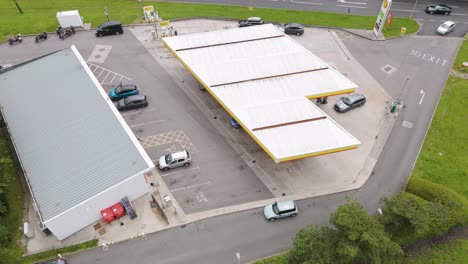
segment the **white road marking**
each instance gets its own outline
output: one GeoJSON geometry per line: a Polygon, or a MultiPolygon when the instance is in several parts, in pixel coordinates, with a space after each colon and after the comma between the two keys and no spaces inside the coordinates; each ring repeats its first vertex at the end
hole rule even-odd
{"type": "Polygon", "coordinates": [[[468,24],[468,22],[463,22],[463,24],[468,24]]]}
{"type": "Polygon", "coordinates": [[[356,2],[352,2],[344,0],[338,0],[338,2],[346,4],[350,4],[363,5],[367,5],[366,3],[356,2]]]}
{"type": "Polygon", "coordinates": [[[208,181],[207,182],[199,184],[188,186],[172,190],[170,190],[172,193],[178,191],[187,189],[192,188],[193,188],[206,185],[210,185],[211,183],[212,182],[208,181]]]}
{"type": "MultiPolygon", "coordinates": [[[[153,108],[144,108],[145,113],[146,112],[150,111],[154,111],[157,109],[153,108]]],[[[125,113],[121,113],[122,116],[126,116],[132,114],[134,114],[134,112],[127,112],[125,113]]]]}
{"type": "Polygon", "coordinates": [[[322,5],[323,3],[305,2],[299,1],[290,0],[290,2],[297,4],[303,4],[318,5],[322,5]]]}
{"type": "Polygon", "coordinates": [[[397,9],[391,9],[391,11],[407,12],[416,12],[414,13],[418,12],[422,12],[421,11],[413,10],[415,11],[411,10],[397,9]]]}
{"type": "Polygon", "coordinates": [[[420,100],[419,103],[420,104],[421,104],[424,98],[425,94],[424,90],[422,88],[420,91],[421,96],[422,95],[420,100]]]}
{"type": "Polygon", "coordinates": [[[342,7],[357,8],[366,8],[368,7],[355,6],[341,5],[335,5],[338,6],[342,7]]]}
{"type": "MultiPolygon", "coordinates": [[[[161,177],[164,177],[176,174],[178,174],[193,170],[200,170],[199,166],[192,168],[181,171],[169,173],[164,174],[160,174],[161,177]]],[[[152,160],[157,162],[159,160],[152,160]]]]}
{"type": "Polygon", "coordinates": [[[451,15],[460,16],[465,16],[468,14],[455,13],[451,13],[451,15]]]}
{"type": "Polygon", "coordinates": [[[409,4],[411,3],[403,2],[392,1],[392,4],[409,4]]]}
{"type": "Polygon", "coordinates": [[[129,125],[129,127],[132,127],[144,125],[154,123],[159,123],[167,121],[164,119],[162,120],[158,120],[142,123],[133,125],[129,125]]]}

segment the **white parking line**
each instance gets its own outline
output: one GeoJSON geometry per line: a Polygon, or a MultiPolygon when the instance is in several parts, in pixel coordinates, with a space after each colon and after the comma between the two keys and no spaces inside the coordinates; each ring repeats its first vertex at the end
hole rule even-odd
{"type": "Polygon", "coordinates": [[[144,125],[154,123],[159,123],[167,121],[168,120],[162,119],[164,120],[158,120],[142,123],[133,125],[129,125],[129,127],[132,127],[144,125]]]}
{"type": "Polygon", "coordinates": [[[303,4],[318,5],[322,5],[323,3],[305,2],[299,1],[290,0],[290,2],[297,4],[303,4]]]}
{"type": "MultiPolygon", "coordinates": [[[[121,111],[121,115],[124,116],[125,116],[136,113],[134,112],[130,112],[122,113],[121,111]]],[[[153,111],[157,109],[152,108],[146,108],[145,107],[144,112],[153,111]]]]}
{"type": "Polygon", "coordinates": [[[208,180],[207,182],[199,184],[189,186],[176,189],[172,190],[170,190],[172,193],[178,191],[187,189],[192,188],[193,188],[197,187],[211,184],[210,180],[209,182],[208,180]]]}
{"type": "MultiPolygon", "coordinates": [[[[176,174],[178,174],[189,171],[194,170],[200,170],[200,169],[197,165],[197,167],[192,168],[181,171],[174,172],[165,174],[160,174],[161,177],[164,177],[176,174]]],[[[152,160],[157,162],[159,160],[152,160]]]]}
{"type": "Polygon", "coordinates": [[[409,4],[411,3],[403,2],[392,1],[392,4],[409,4]]]}
{"type": "Polygon", "coordinates": [[[466,16],[467,14],[451,13],[451,15],[460,16],[466,16]]]}
{"type": "Polygon", "coordinates": [[[358,6],[354,6],[342,5],[335,5],[338,6],[342,7],[357,8],[368,8],[366,7],[358,6]]]}

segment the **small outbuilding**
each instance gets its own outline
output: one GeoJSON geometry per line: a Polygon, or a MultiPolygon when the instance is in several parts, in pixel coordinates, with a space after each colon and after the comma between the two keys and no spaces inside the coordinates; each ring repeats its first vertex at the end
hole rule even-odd
{"type": "Polygon", "coordinates": [[[77,27],[83,27],[83,20],[78,11],[79,10],[72,10],[70,11],[63,11],[57,12],[56,16],[60,26],[63,28],[70,27],[70,26],[77,27]]]}

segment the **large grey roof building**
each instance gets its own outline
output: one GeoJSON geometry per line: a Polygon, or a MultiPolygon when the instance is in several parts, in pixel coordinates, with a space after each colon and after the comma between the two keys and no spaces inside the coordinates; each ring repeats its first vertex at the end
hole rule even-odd
{"type": "Polygon", "coordinates": [[[38,212],[42,221],[58,239],[63,239],[99,219],[101,210],[117,202],[125,195],[134,200],[147,192],[144,173],[152,169],[154,165],[102,88],[75,47],[73,46],[6,70],[0,74],[0,105],[16,151],[22,166],[38,212]]]}

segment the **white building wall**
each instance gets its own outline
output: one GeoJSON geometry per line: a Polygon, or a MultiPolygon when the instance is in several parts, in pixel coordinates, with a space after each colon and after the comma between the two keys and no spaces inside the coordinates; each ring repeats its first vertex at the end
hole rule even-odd
{"type": "Polygon", "coordinates": [[[52,232],[58,240],[62,240],[97,221],[102,218],[100,211],[120,201],[123,197],[128,196],[129,200],[132,201],[140,197],[148,192],[148,188],[144,174],[146,171],[132,177],[93,197],[84,202],[49,220],[44,221],[45,226],[52,232]]]}

